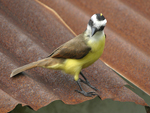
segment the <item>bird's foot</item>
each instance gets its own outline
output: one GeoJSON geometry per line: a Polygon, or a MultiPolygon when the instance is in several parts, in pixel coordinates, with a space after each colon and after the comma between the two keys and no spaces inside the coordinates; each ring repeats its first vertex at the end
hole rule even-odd
{"type": "Polygon", "coordinates": [[[98,90],[96,87],[92,86],[88,80],[86,79],[85,81],[81,79],[79,80],[84,83],[96,91],[98,90]]]}
{"type": "MultiPolygon", "coordinates": [[[[82,88],[80,82],[82,81],[83,83],[83,80],[79,78],[77,82],[77,84],[78,84],[81,91],[77,90],[75,90],[75,91],[84,95],[84,96],[91,97],[97,95],[99,95],[94,92],[85,92],[82,88]]],[[[97,89],[89,84],[89,82],[86,84],[90,85],[90,87],[97,90],[97,89]]],[[[85,81],[84,82],[85,84],[85,81]]]]}
{"type": "Polygon", "coordinates": [[[97,95],[99,95],[94,92],[85,92],[84,90],[80,91],[79,90],[75,90],[75,91],[84,95],[84,96],[91,97],[97,95]]]}

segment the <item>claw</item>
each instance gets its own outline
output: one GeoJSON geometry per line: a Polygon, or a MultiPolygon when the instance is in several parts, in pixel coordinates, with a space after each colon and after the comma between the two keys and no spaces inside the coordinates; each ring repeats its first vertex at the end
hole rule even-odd
{"type": "Polygon", "coordinates": [[[75,91],[84,95],[84,96],[91,97],[97,95],[99,95],[94,92],[85,92],[84,90],[80,91],[79,90],[75,90],[75,91]]]}
{"type": "Polygon", "coordinates": [[[99,95],[94,92],[85,92],[82,88],[80,82],[82,82],[86,84],[93,89],[97,91],[97,88],[93,87],[89,82],[84,76],[85,75],[81,75],[84,77],[85,81],[79,78],[77,81],[77,83],[81,91],[77,90],[75,90],[75,91],[84,95],[84,96],[91,97],[97,95],[97,96],[99,95]]]}

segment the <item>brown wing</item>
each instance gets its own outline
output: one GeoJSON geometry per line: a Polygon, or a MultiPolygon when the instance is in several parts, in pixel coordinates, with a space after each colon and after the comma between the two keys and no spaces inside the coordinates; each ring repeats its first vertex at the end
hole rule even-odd
{"type": "Polygon", "coordinates": [[[49,57],[56,58],[66,58],[64,59],[69,58],[76,59],[80,59],[87,55],[91,49],[92,48],[88,46],[87,47],[86,42],[83,37],[83,34],[81,34],[65,43],[53,51],[49,56],[49,57]]]}

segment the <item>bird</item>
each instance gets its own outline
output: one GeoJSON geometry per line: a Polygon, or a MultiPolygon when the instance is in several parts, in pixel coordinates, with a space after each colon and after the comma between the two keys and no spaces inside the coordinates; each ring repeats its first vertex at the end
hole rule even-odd
{"type": "Polygon", "coordinates": [[[91,85],[87,79],[81,71],[83,69],[91,65],[96,61],[97,61],[102,54],[104,49],[105,44],[105,40],[106,36],[104,32],[104,29],[106,25],[107,21],[101,12],[97,14],[93,14],[88,22],[86,30],[82,33],[56,48],[52,53],[45,58],[31,63],[25,65],[13,70],[10,76],[11,77],[12,77],[19,74],[26,70],[37,67],[41,67],[56,70],[60,70],[68,74],[73,76],[75,81],[76,81],[79,86],[80,90],[75,90],[75,91],[84,95],[85,96],[90,97],[94,95],[98,95],[94,92],[85,92],[81,86],[80,82],[82,82],[86,84],[90,87],[96,91],[97,91],[97,88],[91,85]],[[80,75],[84,78],[83,79],[79,78],[79,74],[80,75]]]}

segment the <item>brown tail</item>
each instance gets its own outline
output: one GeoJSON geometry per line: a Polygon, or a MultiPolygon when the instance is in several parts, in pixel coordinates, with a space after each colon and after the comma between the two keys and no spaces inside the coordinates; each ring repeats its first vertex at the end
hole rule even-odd
{"type": "Polygon", "coordinates": [[[32,63],[22,66],[12,71],[11,75],[9,76],[12,77],[26,70],[33,68],[37,66],[37,62],[32,62],[32,63]]]}
{"type": "MultiPolygon", "coordinates": [[[[18,68],[12,71],[11,75],[9,76],[12,77],[24,71],[35,67],[39,67],[50,68],[50,66],[54,66],[56,64],[62,63],[64,60],[65,59],[60,59],[50,58],[51,57],[47,58],[34,62],[31,63],[18,68]]],[[[54,67],[51,68],[53,69],[54,67]]]]}

